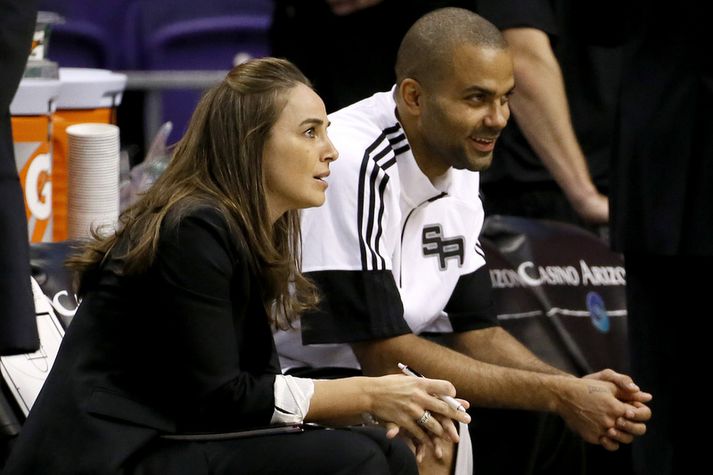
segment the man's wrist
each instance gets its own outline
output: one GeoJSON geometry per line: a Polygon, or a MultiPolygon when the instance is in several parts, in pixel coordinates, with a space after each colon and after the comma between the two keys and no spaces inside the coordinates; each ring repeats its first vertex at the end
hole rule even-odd
{"type": "Polygon", "coordinates": [[[547,411],[562,415],[562,410],[568,399],[567,396],[571,384],[577,379],[569,375],[548,375],[543,378],[543,385],[545,388],[546,400],[545,402],[547,411]]]}
{"type": "Polygon", "coordinates": [[[589,202],[597,199],[599,192],[595,186],[589,181],[585,182],[572,187],[568,190],[564,190],[566,194],[574,209],[579,209],[586,208],[589,202]]]}

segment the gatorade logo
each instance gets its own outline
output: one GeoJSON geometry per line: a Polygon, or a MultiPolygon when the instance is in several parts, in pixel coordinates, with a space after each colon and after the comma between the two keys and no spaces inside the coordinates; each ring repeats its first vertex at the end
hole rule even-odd
{"type": "Polygon", "coordinates": [[[29,235],[32,242],[51,241],[52,192],[51,171],[51,156],[48,152],[48,147],[47,143],[29,142],[16,142],[14,148],[21,182],[23,186],[29,235]]]}
{"type": "Polygon", "coordinates": [[[38,220],[46,220],[50,217],[52,206],[51,198],[52,194],[52,184],[50,180],[51,166],[51,162],[49,154],[44,153],[37,155],[30,161],[25,180],[25,195],[27,206],[31,214],[38,220]]]}

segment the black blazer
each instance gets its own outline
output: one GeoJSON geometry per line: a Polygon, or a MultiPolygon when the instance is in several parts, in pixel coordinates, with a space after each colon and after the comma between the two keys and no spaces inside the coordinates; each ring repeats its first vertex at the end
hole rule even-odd
{"type": "Polygon", "coordinates": [[[39,344],[35,322],[34,306],[29,278],[30,274],[27,225],[25,215],[25,207],[14,158],[9,108],[23,73],[30,50],[37,9],[37,0],[0,0],[0,213],[0,268],[3,274],[0,278],[0,298],[3,308],[0,318],[0,354],[22,353],[36,350],[39,344]]]}
{"type": "MultiPolygon", "coordinates": [[[[99,272],[94,285],[87,294],[65,336],[56,361],[22,431],[6,467],[5,474],[100,474],[123,473],[141,461],[142,454],[161,433],[204,431],[226,431],[270,423],[274,405],[273,383],[279,368],[270,326],[262,301],[259,280],[247,264],[246,251],[230,234],[219,212],[204,208],[189,212],[174,228],[163,225],[155,264],[138,276],[121,276],[121,261],[116,257],[125,245],[120,243],[99,272]]],[[[203,474],[201,455],[185,450],[182,473],[203,474]]]]}
{"type": "Polygon", "coordinates": [[[37,0],[0,0],[0,60],[0,97],[0,111],[7,111],[21,79],[30,51],[32,37],[36,20],[37,0]]]}

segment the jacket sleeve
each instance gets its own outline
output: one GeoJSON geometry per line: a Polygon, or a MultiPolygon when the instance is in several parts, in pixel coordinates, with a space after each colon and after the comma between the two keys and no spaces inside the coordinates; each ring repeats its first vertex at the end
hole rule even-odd
{"type": "Polygon", "coordinates": [[[171,346],[176,350],[181,396],[186,402],[185,425],[213,430],[269,424],[274,408],[274,382],[276,369],[271,363],[274,347],[267,318],[262,308],[259,292],[245,260],[231,238],[224,220],[217,211],[192,213],[181,219],[179,225],[162,227],[155,267],[158,274],[159,299],[165,304],[168,326],[167,337],[176,339],[171,346]],[[251,291],[259,294],[251,298],[251,291]]]}
{"type": "Polygon", "coordinates": [[[302,210],[302,269],[319,287],[321,295],[319,308],[301,316],[303,344],[323,344],[352,342],[392,337],[411,332],[403,316],[404,311],[399,291],[392,272],[393,265],[392,258],[398,245],[400,233],[398,195],[390,178],[396,169],[394,155],[387,136],[383,133],[375,139],[368,133],[372,130],[353,130],[347,124],[348,118],[340,119],[333,114],[334,123],[330,129],[330,138],[340,151],[340,159],[331,166],[330,185],[324,206],[302,210]]]}

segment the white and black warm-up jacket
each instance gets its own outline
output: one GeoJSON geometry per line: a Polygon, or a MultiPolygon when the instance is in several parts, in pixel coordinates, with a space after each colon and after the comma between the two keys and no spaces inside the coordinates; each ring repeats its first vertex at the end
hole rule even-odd
{"type": "Polygon", "coordinates": [[[297,331],[277,334],[276,338],[284,366],[336,366],[359,367],[347,343],[386,338],[404,334],[459,332],[496,325],[491,296],[491,286],[482,249],[478,240],[484,217],[479,191],[479,173],[451,168],[435,185],[419,169],[405,134],[396,116],[396,106],[391,91],[377,94],[330,115],[329,135],[341,157],[331,165],[326,203],[321,207],[304,210],[302,216],[303,270],[319,287],[322,298],[319,310],[303,316],[301,322],[302,342],[297,331]]]}

